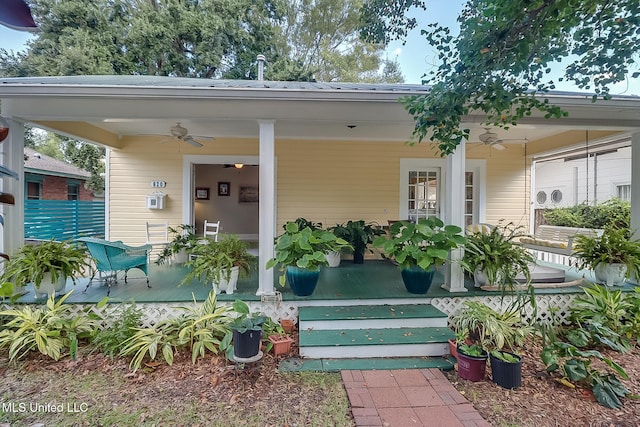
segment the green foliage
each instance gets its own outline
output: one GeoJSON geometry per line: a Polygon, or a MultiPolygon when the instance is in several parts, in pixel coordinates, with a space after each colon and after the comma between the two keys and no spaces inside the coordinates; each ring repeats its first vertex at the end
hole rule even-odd
{"type": "Polygon", "coordinates": [[[500,224],[487,233],[480,231],[468,234],[465,246],[465,253],[461,263],[465,270],[472,274],[478,269],[482,270],[487,276],[490,284],[496,284],[502,288],[510,287],[516,283],[516,276],[521,272],[528,284],[531,280],[529,266],[534,260],[532,255],[518,243],[518,239],[526,234],[522,231],[522,227],[515,227],[512,222],[505,225],[500,224]]]}
{"type": "Polygon", "coordinates": [[[120,353],[124,347],[124,343],[135,334],[136,328],[140,328],[142,322],[143,312],[133,303],[118,305],[114,312],[106,316],[107,322],[110,326],[104,329],[98,330],[91,341],[92,345],[96,346],[101,352],[112,359],[120,353]]]}
{"type": "MultiPolygon", "coordinates": [[[[539,94],[555,89],[555,83],[550,77],[553,65],[568,58],[569,63],[561,80],[572,81],[581,89],[595,92],[592,99],[609,98],[609,85],[640,76],[635,70],[635,48],[640,42],[640,34],[637,30],[640,3],[635,0],[623,0],[611,3],[599,0],[551,1],[533,3],[528,0],[467,0],[459,17],[460,32],[433,23],[420,31],[437,51],[439,67],[429,75],[426,82],[432,85],[428,93],[404,98],[402,103],[415,120],[412,142],[432,141],[443,156],[452,153],[463,140],[469,137],[469,130],[462,126],[463,117],[473,114],[486,115],[483,125],[507,128],[536,112],[547,118],[564,118],[568,113],[539,94]]],[[[422,7],[425,3],[402,0],[367,0],[364,9],[364,35],[371,41],[384,41],[403,36],[417,23],[405,15],[412,6],[422,7]]]]}
{"type": "Polygon", "coordinates": [[[621,398],[628,396],[631,392],[617,379],[616,374],[625,379],[630,379],[622,367],[596,350],[582,350],[571,344],[558,341],[546,346],[540,354],[548,372],[554,372],[559,371],[562,376],[570,381],[588,386],[592,389],[597,400],[602,405],[611,408],[618,408],[622,406],[621,398]],[[598,360],[608,367],[606,371],[602,372],[590,366],[593,360],[598,360]]]}
{"type": "Polygon", "coordinates": [[[75,285],[75,275],[80,274],[90,267],[85,249],[81,247],[74,247],[69,243],[50,240],[36,244],[25,244],[5,265],[4,271],[0,279],[0,283],[11,282],[18,286],[31,282],[39,289],[45,273],[51,273],[52,281],[56,282],[60,277],[71,278],[75,285]]]}
{"type": "Polygon", "coordinates": [[[545,222],[550,225],[596,229],[602,229],[610,227],[617,228],[630,228],[631,207],[630,202],[622,201],[616,198],[597,205],[591,205],[584,203],[570,207],[550,209],[545,211],[543,214],[545,222]]]}
{"type": "Polygon", "coordinates": [[[231,0],[225,2],[204,0],[184,1],[163,0],[151,1],[130,1],[38,0],[32,2],[32,10],[40,30],[26,52],[14,54],[0,49],[0,76],[77,75],[153,75],[182,77],[256,79],[256,56],[263,53],[268,60],[264,78],[274,80],[319,81],[402,81],[401,74],[393,71],[395,62],[383,59],[384,46],[364,41],[358,38],[360,0],[267,1],[231,0]],[[386,72],[379,72],[383,65],[388,68],[386,72]]]}
{"type": "MultiPolygon", "coordinates": [[[[322,229],[323,224],[319,222],[314,222],[302,217],[297,218],[293,221],[298,225],[299,230],[301,230],[307,227],[311,229],[313,232],[313,230],[322,229]]],[[[286,224],[283,225],[283,230],[287,231],[286,230],[286,224]]]]}
{"type": "Polygon", "coordinates": [[[175,352],[183,348],[191,350],[193,364],[200,357],[204,357],[207,350],[215,354],[219,351],[222,339],[228,332],[228,326],[231,320],[229,307],[223,306],[218,306],[215,292],[211,291],[206,299],[201,305],[197,305],[194,298],[194,307],[178,307],[186,312],[180,317],[161,321],[150,328],[136,328],[134,334],[123,342],[123,347],[120,353],[121,356],[133,356],[129,366],[134,372],[138,370],[147,356],[152,362],[156,359],[159,350],[163,359],[167,364],[172,365],[175,352]]]}
{"type": "Polygon", "coordinates": [[[415,265],[427,270],[433,266],[443,264],[447,259],[451,250],[465,244],[466,240],[461,234],[462,230],[458,227],[453,225],[445,225],[438,217],[421,218],[417,223],[402,221],[392,224],[389,229],[389,237],[379,236],[374,241],[374,246],[381,247],[386,254],[397,262],[401,268],[408,268],[415,265]]]}
{"type": "MultiPolygon", "coordinates": [[[[1,311],[0,316],[6,316],[11,319],[5,324],[0,332],[0,347],[9,347],[9,360],[20,359],[35,350],[55,360],[59,360],[65,353],[66,348],[74,357],[77,350],[77,340],[88,338],[93,335],[99,325],[99,318],[88,309],[78,314],[74,314],[71,306],[62,304],[70,297],[72,290],[55,302],[53,294],[49,297],[44,308],[33,308],[28,304],[19,309],[12,309],[1,311]]],[[[103,305],[107,300],[103,300],[98,305],[103,305]]]]}
{"type": "Polygon", "coordinates": [[[526,338],[532,334],[533,328],[523,322],[521,314],[521,306],[514,304],[507,307],[503,313],[497,312],[480,301],[465,301],[463,309],[451,317],[451,325],[456,332],[456,336],[466,336],[472,343],[476,343],[482,348],[490,351],[496,349],[500,350],[504,348],[512,349],[522,346],[526,338]]]}
{"type": "Polygon", "coordinates": [[[355,253],[364,254],[368,245],[372,243],[377,236],[385,235],[385,231],[379,227],[379,225],[373,222],[367,223],[363,220],[356,220],[358,221],[349,220],[347,223],[335,225],[329,229],[331,231],[338,237],[343,239],[349,243],[355,253]]]}
{"type": "Polygon", "coordinates": [[[233,309],[237,314],[233,321],[229,325],[230,329],[243,333],[249,330],[258,331],[262,330],[262,325],[267,321],[268,317],[260,315],[254,315],[250,313],[249,307],[243,300],[236,300],[233,304],[233,309]]]}
{"type": "Polygon", "coordinates": [[[601,237],[592,237],[581,235],[576,235],[574,246],[573,256],[579,258],[576,267],[579,269],[593,269],[603,264],[618,263],[627,265],[627,277],[640,277],[640,242],[631,240],[631,232],[627,229],[616,229],[612,227],[606,227],[601,237]]]}
{"type": "Polygon", "coordinates": [[[509,363],[517,363],[521,360],[519,358],[508,352],[498,350],[494,350],[490,352],[492,356],[504,362],[509,363]]]}
{"type": "Polygon", "coordinates": [[[583,289],[584,293],[574,299],[570,308],[570,320],[581,328],[569,332],[568,339],[577,346],[600,344],[605,345],[617,351],[628,351],[631,347],[629,338],[635,336],[633,320],[634,316],[640,309],[634,306],[633,298],[625,298],[621,290],[610,290],[603,286],[595,286],[583,289]]]}
{"type": "Polygon", "coordinates": [[[248,253],[248,247],[247,243],[240,240],[234,235],[225,235],[217,242],[211,240],[204,243],[197,244],[188,252],[195,256],[184,265],[190,269],[182,280],[181,285],[190,283],[194,279],[202,280],[204,284],[219,283],[222,278],[229,280],[231,273],[231,268],[238,267],[241,275],[247,275],[256,257],[248,253]]]}
{"type": "Polygon", "coordinates": [[[168,245],[164,246],[163,250],[159,255],[155,262],[156,264],[161,265],[163,264],[173,256],[184,250],[188,251],[195,247],[198,243],[199,238],[195,233],[195,226],[188,224],[181,224],[175,228],[170,226],[167,230],[171,233],[172,238],[168,245]]]}
{"type": "Polygon", "coordinates": [[[282,335],[287,336],[283,328],[280,324],[269,317],[265,317],[267,318],[261,326],[262,332],[262,340],[265,352],[269,352],[273,346],[273,343],[269,340],[269,336],[274,335],[282,335]]]}
{"type": "Polygon", "coordinates": [[[476,343],[469,344],[463,343],[457,345],[457,351],[471,357],[486,357],[487,353],[482,347],[482,346],[476,343]]]}
{"type": "Polygon", "coordinates": [[[272,268],[279,264],[281,273],[279,283],[284,287],[286,280],[286,266],[295,266],[308,269],[313,271],[317,271],[321,265],[328,265],[324,252],[331,251],[339,251],[350,246],[348,242],[329,231],[320,229],[313,230],[309,227],[300,229],[297,223],[291,221],[286,223],[285,228],[285,232],[276,238],[275,249],[276,256],[268,261],[266,265],[267,269],[272,268]]]}

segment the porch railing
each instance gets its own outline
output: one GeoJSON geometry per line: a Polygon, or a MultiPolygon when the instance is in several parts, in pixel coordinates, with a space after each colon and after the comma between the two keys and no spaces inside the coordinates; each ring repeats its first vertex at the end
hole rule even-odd
{"type": "Polygon", "coordinates": [[[99,201],[31,200],[26,200],[25,205],[25,239],[47,240],[52,239],[63,241],[85,236],[104,238],[105,232],[105,202],[99,201]]]}

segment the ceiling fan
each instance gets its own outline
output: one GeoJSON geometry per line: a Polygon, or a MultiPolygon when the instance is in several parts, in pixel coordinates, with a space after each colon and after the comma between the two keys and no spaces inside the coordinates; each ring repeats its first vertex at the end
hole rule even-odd
{"type": "Polygon", "coordinates": [[[504,150],[507,148],[501,142],[508,141],[523,141],[527,142],[529,140],[526,138],[499,138],[497,134],[491,131],[491,128],[486,127],[484,132],[478,136],[479,140],[482,144],[486,145],[498,150],[504,150]]]}
{"type": "Polygon", "coordinates": [[[190,135],[187,128],[183,127],[180,122],[177,122],[176,125],[170,128],[170,136],[177,139],[188,143],[196,147],[201,147],[204,145],[197,140],[214,140],[214,137],[190,135]]]}

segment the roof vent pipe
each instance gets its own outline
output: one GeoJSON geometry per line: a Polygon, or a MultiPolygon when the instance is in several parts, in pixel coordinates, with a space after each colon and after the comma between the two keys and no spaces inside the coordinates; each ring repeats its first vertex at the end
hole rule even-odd
{"type": "Polygon", "coordinates": [[[264,64],[266,60],[265,56],[261,54],[259,54],[258,56],[257,54],[258,72],[257,79],[258,81],[262,81],[264,80],[263,76],[264,72],[264,64]]]}

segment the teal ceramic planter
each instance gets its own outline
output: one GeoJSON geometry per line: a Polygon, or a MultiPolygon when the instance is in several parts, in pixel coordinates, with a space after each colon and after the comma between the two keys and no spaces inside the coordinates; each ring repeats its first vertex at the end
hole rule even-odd
{"type": "Polygon", "coordinates": [[[417,266],[413,266],[401,270],[401,274],[406,288],[409,293],[418,294],[426,294],[430,288],[435,272],[435,268],[432,266],[429,270],[425,270],[417,266]]]}
{"type": "Polygon", "coordinates": [[[320,270],[314,271],[297,267],[288,266],[285,274],[287,281],[293,292],[297,296],[309,296],[313,294],[319,278],[320,270]]]}

